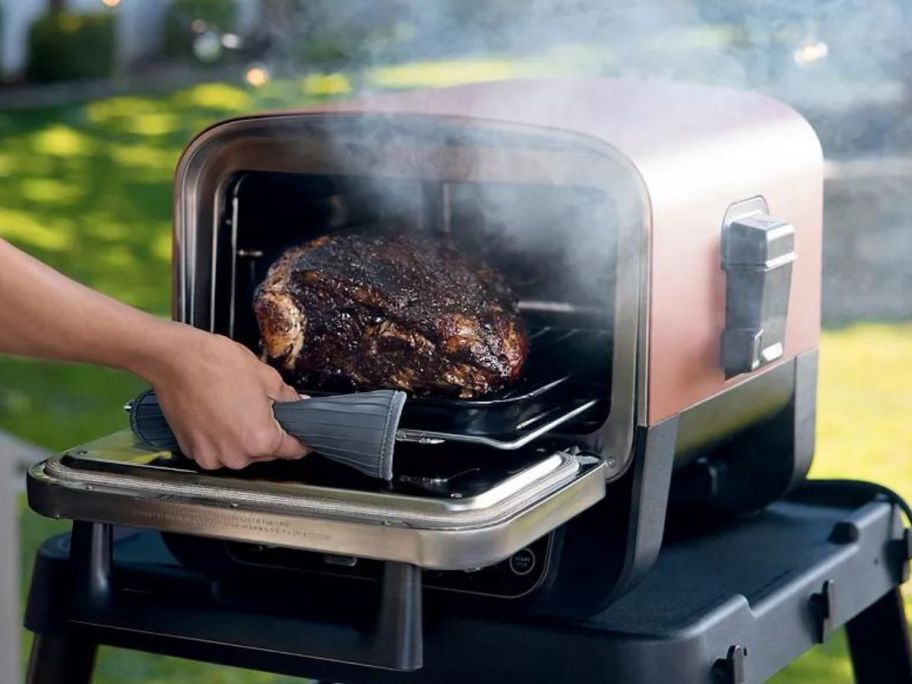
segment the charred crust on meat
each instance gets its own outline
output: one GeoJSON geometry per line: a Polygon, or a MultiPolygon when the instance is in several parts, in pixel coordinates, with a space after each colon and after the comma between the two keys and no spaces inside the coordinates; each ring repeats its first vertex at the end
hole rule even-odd
{"type": "Polygon", "coordinates": [[[473,398],[502,388],[518,378],[528,354],[528,336],[513,295],[503,277],[483,264],[473,263],[447,240],[422,236],[348,233],[323,236],[283,252],[255,293],[254,307],[260,330],[263,358],[282,372],[287,381],[303,389],[358,390],[388,387],[420,394],[437,394],[473,398]]]}

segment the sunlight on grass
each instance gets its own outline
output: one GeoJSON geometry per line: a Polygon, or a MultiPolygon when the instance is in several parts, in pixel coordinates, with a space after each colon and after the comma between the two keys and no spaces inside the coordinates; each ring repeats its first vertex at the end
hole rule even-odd
{"type": "Polygon", "coordinates": [[[82,193],[81,188],[60,180],[49,178],[24,178],[19,185],[19,191],[22,197],[30,201],[43,203],[64,204],[70,203],[81,197],[82,193]]]}
{"type": "Polygon", "coordinates": [[[151,98],[145,97],[125,96],[127,97],[112,97],[94,101],[87,104],[85,110],[87,119],[92,123],[109,123],[113,121],[130,118],[146,114],[167,111],[167,107],[165,103],[151,98]]]}
{"type": "MultiPolygon", "coordinates": [[[[11,169],[12,173],[7,177],[12,178],[13,173],[19,179],[31,176],[38,177],[53,177],[55,170],[61,162],[71,164],[79,158],[59,158],[35,155],[28,149],[29,145],[17,140],[15,160],[11,169]]],[[[0,199],[0,205],[8,204],[7,198],[0,199]]],[[[7,174],[0,174],[1,179],[7,174]]]]}
{"type": "Polygon", "coordinates": [[[210,109],[241,112],[248,111],[254,105],[250,94],[241,88],[221,83],[210,83],[198,85],[180,93],[171,100],[176,104],[186,107],[200,107],[210,109]]]}
{"type": "Polygon", "coordinates": [[[4,176],[13,172],[16,168],[16,159],[11,155],[0,155],[0,177],[4,176]]]}
{"type": "Polygon", "coordinates": [[[159,258],[170,262],[172,255],[172,238],[171,233],[162,231],[153,238],[152,252],[159,258]]]}
{"type": "Polygon", "coordinates": [[[80,231],[82,236],[93,241],[98,241],[97,248],[101,250],[107,249],[108,244],[123,244],[128,242],[131,232],[135,232],[136,228],[131,228],[127,222],[117,220],[117,217],[108,212],[95,210],[84,214],[85,221],[80,231]]]}
{"type": "Polygon", "coordinates": [[[853,674],[851,664],[847,656],[847,644],[844,630],[840,629],[824,644],[808,652],[783,671],[769,680],[769,684],[848,684],[853,681],[853,674]]]}
{"type": "Polygon", "coordinates": [[[302,88],[306,94],[319,96],[340,95],[344,95],[352,92],[352,85],[350,80],[345,74],[337,73],[330,74],[310,74],[303,79],[302,88]]]}
{"type": "Polygon", "coordinates": [[[895,488],[904,496],[912,498],[912,395],[912,325],[864,324],[837,331],[825,332],[820,357],[820,379],[818,399],[818,454],[812,470],[812,477],[849,476],[878,481],[895,488]]]}
{"type": "Polygon", "coordinates": [[[708,49],[723,50],[728,46],[732,45],[738,33],[737,28],[726,26],[699,24],[686,29],[655,31],[642,48],[658,51],[666,51],[671,45],[676,50],[684,51],[696,49],[708,49]]]}
{"type": "Polygon", "coordinates": [[[0,208],[0,237],[20,244],[27,248],[31,247],[51,251],[61,251],[71,244],[72,235],[64,231],[56,230],[41,222],[27,212],[0,208]]]}
{"type": "Polygon", "coordinates": [[[529,67],[515,60],[480,60],[457,60],[414,63],[373,69],[368,75],[368,82],[378,87],[399,89],[421,87],[440,87],[475,82],[492,81],[519,77],[529,73],[529,67]]]}
{"type": "Polygon", "coordinates": [[[149,113],[135,116],[127,121],[124,130],[128,132],[146,136],[159,136],[171,133],[179,129],[181,124],[176,115],[169,113],[149,113]]]}
{"type": "Polygon", "coordinates": [[[100,266],[113,269],[122,269],[131,266],[135,261],[135,257],[126,246],[112,246],[108,247],[97,255],[97,258],[100,266]]]}
{"type": "Polygon", "coordinates": [[[32,135],[32,147],[35,153],[55,157],[64,157],[76,155],[84,155],[90,153],[94,147],[90,137],[77,131],[70,127],[62,125],[52,125],[32,135]]]}
{"type": "Polygon", "coordinates": [[[138,168],[159,171],[170,175],[175,167],[179,154],[179,150],[164,150],[159,146],[148,144],[125,144],[114,147],[111,151],[111,157],[118,164],[125,167],[138,168]]]}

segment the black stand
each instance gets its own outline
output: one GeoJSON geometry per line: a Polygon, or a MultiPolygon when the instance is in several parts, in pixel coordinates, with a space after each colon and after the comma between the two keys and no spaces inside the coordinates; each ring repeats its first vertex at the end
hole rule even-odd
{"type": "Polygon", "coordinates": [[[901,591],[897,587],[883,596],[867,609],[847,623],[847,634],[854,671],[858,682],[910,682],[909,657],[910,651],[909,634],[901,591]]]}
{"type": "Polygon", "coordinates": [[[427,592],[424,628],[413,623],[421,584],[414,568],[390,565],[382,583],[333,580],[315,582],[312,576],[264,572],[260,582],[217,581],[181,567],[168,553],[157,533],[147,532],[112,535],[110,525],[76,524],[73,535],[48,540],[38,553],[25,622],[37,635],[29,667],[28,684],[89,684],[97,646],[103,644],[336,682],[495,682],[530,681],[725,684],[762,682],[838,628],[846,625],[856,680],[862,684],[912,684],[912,657],[899,585],[903,579],[907,554],[900,519],[892,505],[873,493],[808,487],[792,498],[742,522],[669,543],[641,584],[602,613],[582,622],[507,615],[499,599],[471,602],[457,594],[427,592]]]}

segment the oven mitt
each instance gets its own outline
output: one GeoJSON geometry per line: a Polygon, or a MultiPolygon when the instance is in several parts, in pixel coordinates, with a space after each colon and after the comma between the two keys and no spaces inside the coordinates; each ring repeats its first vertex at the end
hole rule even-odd
{"type": "MultiPolygon", "coordinates": [[[[393,453],[397,428],[406,397],[405,392],[392,390],[380,390],[369,392],[316,397],[294,402],[277,402],[273,406],[276,419],[285,430],[318,453],[332,460],[353,468],[369,476],[386,480],[392,479],[393,453]]],[[[179,444],[166,421],[153,391],[148,390],[136,398],[128,407],[131,427],[136,436],[149,446],[159,449],[177,449],[179,444]]]]}

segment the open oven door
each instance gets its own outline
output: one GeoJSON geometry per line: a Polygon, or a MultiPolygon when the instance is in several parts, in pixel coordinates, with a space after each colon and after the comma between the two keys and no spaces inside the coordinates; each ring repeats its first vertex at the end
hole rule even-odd
{"type": "Polygon", "coordinates": [[[599,501],[605,494],[604,461],[573,448],[559,449],[539,445],[515,452],[498,464],[488,452],[484,469],[458,457],[458,450],[470,451],[473,447],[453,445],[433,459],[447,462],[446,468],[428,464],[427,450],[418,449],[410,462],[408,453],[396,457],[407,471],[396,475],[392,483],[375,480],[315,456],[298,462],[255,465],[241,472],[204,472],[188,459],[171,451],[156,451],[139,444],[131,432],[123,431],[68,451],[31,469],[28,485],[31,508],[49,517],[101,522],[349,556],[401,562],[431,570],[474,569],[499,562],[599,501]]]}

